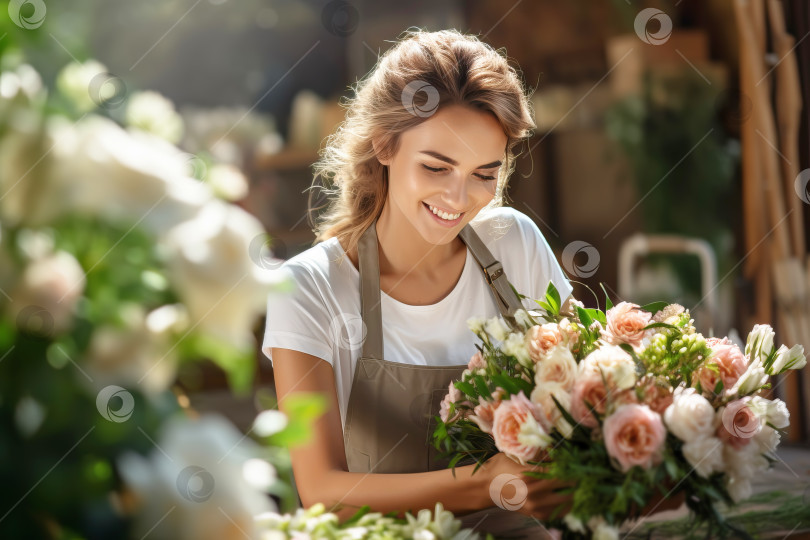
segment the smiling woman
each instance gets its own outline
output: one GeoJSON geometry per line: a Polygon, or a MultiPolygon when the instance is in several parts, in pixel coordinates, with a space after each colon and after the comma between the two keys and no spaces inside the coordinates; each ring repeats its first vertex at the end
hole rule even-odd
{"type": "Polygon", "coordinates": [[[284,263],[279,271],[295,283],[293,292],[269,296],[263,351],[273,363],[280,410],[284,411],[286,397],[294,392],[314,391],[326,395],[331,410],[315,422],[313,441],[290,451],[297,485],[304,506],[321,502],[345,519],[366,503],[379,512],[430,509],[438,502],[462,517],[463,525],[506,537],[512,534],[541,538],[547,533],[538,521],[569,499],[553,492],[560,482],[522,477],[526,498],[509,512],[500,504],[503,494],[493,494],[493,480],[522,473],[521,465],[498,453],[473,475],[474,465],[457,466],[453,472],[428,443],[449,381],[457,378],[476,350],[466,320],[471,316],[512,316],[519,307],[532,308],[531,298],[540,298],[552,280],[564,301],[573,290],[534,221],[512,208],[503,207],[503,194],[514,163],[513,148],[530,135],[534,126],[526,92],[516,71],[500,53],[476,37],[453,30],[411,31],[382,56],[377,67],[357,86],[356,96],[347,103],[347,119],[329,139],[316,169],[332,199],[318,221],[316,245],[284,263]],[[523,305],[507,284],[530,296],[523,305]]]}

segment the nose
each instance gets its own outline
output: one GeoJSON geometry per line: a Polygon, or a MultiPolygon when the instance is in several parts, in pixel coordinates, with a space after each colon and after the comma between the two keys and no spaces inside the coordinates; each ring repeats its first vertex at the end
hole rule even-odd
{"type": "Polygon", "coordinates": [[[469,204],[469,198],[467,185],[467,181],[462,175],[448,175],[442,199],[447,206],[465,212],[469,204]]]}

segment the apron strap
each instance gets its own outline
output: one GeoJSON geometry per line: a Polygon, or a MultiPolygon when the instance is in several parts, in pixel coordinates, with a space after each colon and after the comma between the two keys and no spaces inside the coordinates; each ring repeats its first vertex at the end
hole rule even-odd
{"type": "MultiPolygon", "coordinates": [[[[376,218],[361,236],[358,248],[360,283],[361,317],[365,327],[365,337],[362,348],[362,356],[383,360],[383,338],[381,309],[378,240],[376,232],[376,218]]],[[[495,301],[501,315],[515,328],[514,311],[523,308],[522,303],[511,286],[501,263],[495,258],[469,223],[459,232],[459,236],[472,253],[490,287],[495,301]]]]}

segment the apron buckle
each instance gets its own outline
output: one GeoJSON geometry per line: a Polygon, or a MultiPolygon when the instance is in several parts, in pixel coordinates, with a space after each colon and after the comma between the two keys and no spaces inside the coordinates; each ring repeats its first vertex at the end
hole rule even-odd
{"type": "Polygon", "coordinates": [[[488,266],[483,268],[486,279],[489,284],[492,284],[494,280],[503,275],[504,271],[501,262],[496,260],[495,262],[488,266]]]}

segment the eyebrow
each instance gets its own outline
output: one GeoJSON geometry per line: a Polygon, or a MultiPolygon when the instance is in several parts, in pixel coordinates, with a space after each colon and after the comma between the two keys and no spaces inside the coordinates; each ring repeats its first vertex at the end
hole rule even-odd
{"type": "MultiPolygon", "coordinates": [[[[449,157],[443,155],[437,152],[430,150],[423,150],[419,152],[425,154],[426,154],[454,166],[458,166],[459,163],[455,160],[449,157]]],[[[503,163],[499,160],[493,162],[482,165],[477,167],[477,169],[487,169],[497,167],[503,163]]]]}

